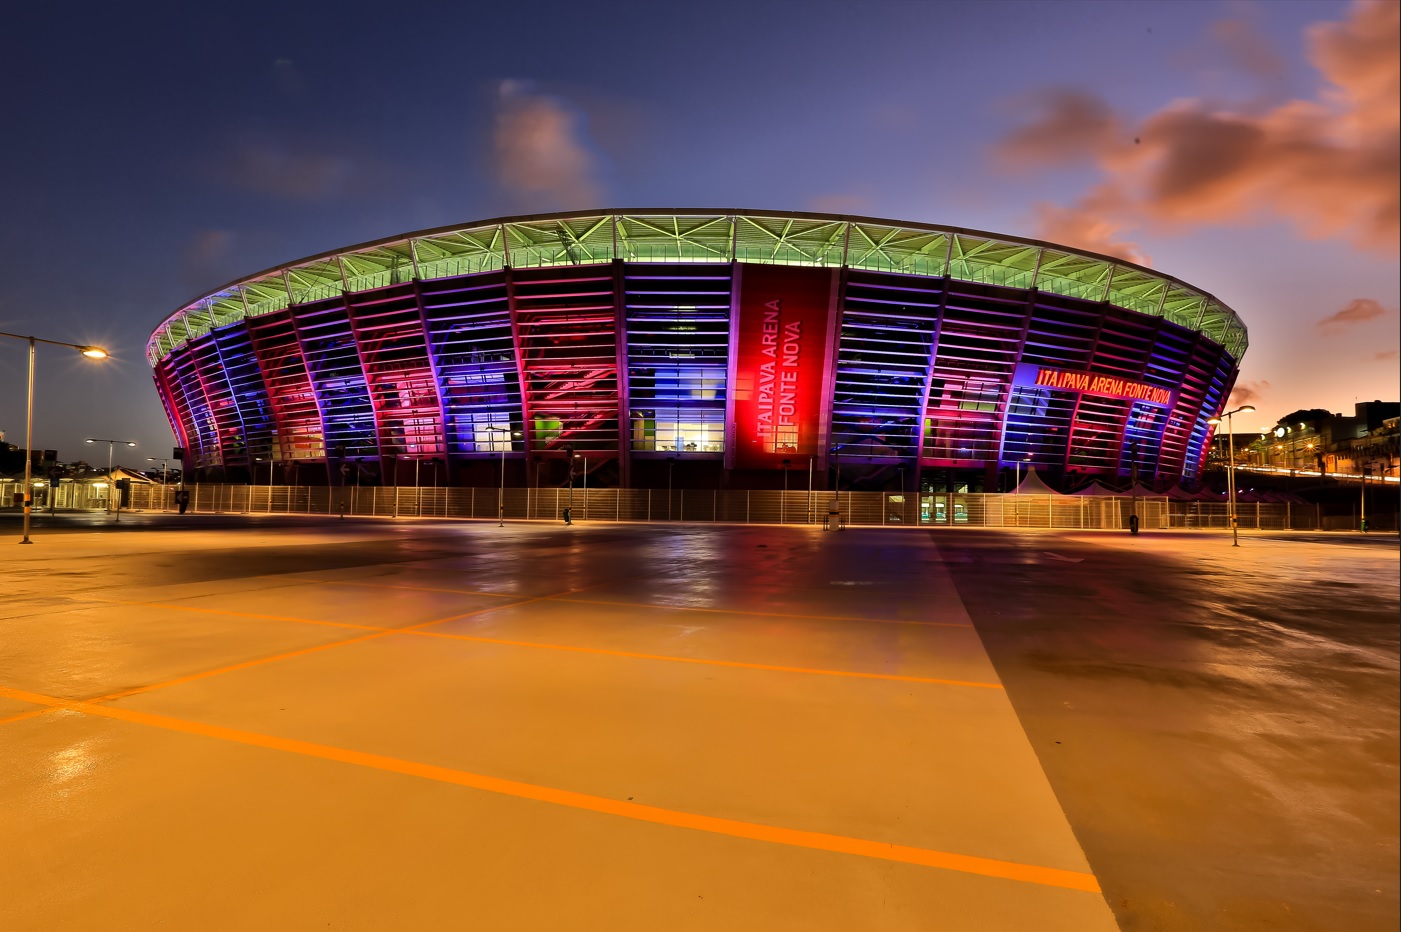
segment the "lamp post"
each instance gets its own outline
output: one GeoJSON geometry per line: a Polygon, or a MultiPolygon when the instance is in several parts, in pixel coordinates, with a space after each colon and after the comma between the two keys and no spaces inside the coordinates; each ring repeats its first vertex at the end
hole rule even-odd
{"type": "Polygon", "coordinates": [[[1257,409],[1252,405],[1244,405],[1239,408],[1224,413],[1221,417],[1209,419],[1208,424],[1219,425],[1224,421],[1228,430],[1228,445],[1229,453],[1227,465],[1230,520],[1233,536],[1233,546],[1238,548],[1238,526],[1236,504],[1236,492],[1234,476],[1234,451],[1232,421],[1232,416],[1236,413],[1243,413],[1252,412],[1257,409]]]}
{"type": "Polygon", "coordinates": [[[151,457],[147,457],[147,462],[160,462],[162,469],[162,512],[166,512],[167,478],[167,469],[168,459],[164,458],[151,457]]]}
{"type": "Polygon", "coordinates": [[[109,354],[100,347],[49,340],[0,331],[0,336],[28,342],[28,368],[26,422],[26,439],[23,496],[23,524],[21,544],[32,544],[30,537],[30,528],[32,497],[32,465],[35,352],[37,342],[74,349],[86,357],[94,359],[107,358],[109,354]]]}
{"type": "Polygon", "coordinates": [[[668,515],[667,517],[668,521],[672,521],[672,514],[673,468],[676,457],[670,456],[667,457],[668,469],[668,515]]]}
{"type": "MultiPolygon", "coordinates": [[[[105,442],[109,444],[109,461],[107,473],[109,492],[109,509],[112,494],[117,491],[112,474],[113,470],[113,447],[118,444],[123,444],[129,447],[134,447],[138,444],[134,441],[101,439],[95,438],[87,438],[84,443],[101,443],[105,442]]],[[[116,497],[117,505],[115,511],[115,523],[120,523],[120,515],[121,501],[119,493],[116,497]]]]}
{"type": "MultiPolygon", "coordinates": [[[[569,491],[569,509],[572,517],[574,502],[574,487],[575,465],[575,460],[581,460],[583,464],[584,474],[584,490],[586,515],[587,513],[587,458],[582,453],[570,452],[569,491]]],[[[572,448],[566,448],[572,451],[572,448]]]]}
{"type": "MultiPolygon", "coordinates": [[[[506,454],[507,449],[510,445],[510,439],[502,439],[501,444],[500,483],[498,497],[498,527],[504,527],[504,477],[506,454]]],[[[504,433],[511,434],[510,429],[502,427],[487,427],[489,431],[496,433],[504,433]]]]}
{"type": "Polygon", "coordinates": [[[783,494],[780,503],[780,524],[786,523],[786,495],[788,487],[787,480],[787,472],[791,462],[787,457],[782,460],[783,482],[783,494]]]}

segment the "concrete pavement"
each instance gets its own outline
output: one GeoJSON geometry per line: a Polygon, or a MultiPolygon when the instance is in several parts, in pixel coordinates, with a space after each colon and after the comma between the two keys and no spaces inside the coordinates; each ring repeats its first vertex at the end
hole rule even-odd
{"type": "Polygon", "coordinates": [[[0,778],[0,833],[6,840],[0,890],[8,928],[397,928],[1114,929],[1111,913],[932,542],[793,529],[330,524],[319,527],[267,524],[249,531],[54,534],[12,563],[0,679],[0,738],[11,765],[0,778]]]}

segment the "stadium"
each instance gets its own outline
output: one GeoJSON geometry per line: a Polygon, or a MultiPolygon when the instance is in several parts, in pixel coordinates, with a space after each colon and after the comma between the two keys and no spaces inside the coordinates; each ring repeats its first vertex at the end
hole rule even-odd
{"type": "Polygon", "coordinates": [[[307,485],[559,487],[584,470],[594,488],[820,489],[998,491],[1032,467],[1054,487],[1132,478],[1161,487],[1200,475],[1218,415],[1236,377],[1248,334],[1235,312],[1208,293],[1149,268],[1049,243],[937,225],[809,213],[637,209],[515,217],[412,233],[300,260],[241,279],[182,307],[157,326],[146,347],[156,384],[192,477],[212,482],[268,482],[307,485]]]}

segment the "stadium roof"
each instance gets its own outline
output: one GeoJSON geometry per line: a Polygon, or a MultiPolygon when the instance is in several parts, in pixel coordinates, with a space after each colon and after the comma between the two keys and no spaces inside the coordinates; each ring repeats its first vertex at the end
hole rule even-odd
{"type": "Polygon", "coordinates": [[[631,262],[732,262],[849,268],[938,277],[1047,292],[1102,302],[1155,316],[1206,334],[1239,361],[1248,344],[1246,328],[1234,311],[1213,296],[1162,273],[1113,258],[1045,242],[945,226],[830,214],[721,210],[640,210],[577,212],[506,218],[411,233],[314,256],[237,280],[177,310],[158,326],[147,343],[147,358],[153,366],[176,347],[243,318],[275,312],[294,305],[421,279],[436,279],[503,269],[589,265],[620,259],[631,262]]]}

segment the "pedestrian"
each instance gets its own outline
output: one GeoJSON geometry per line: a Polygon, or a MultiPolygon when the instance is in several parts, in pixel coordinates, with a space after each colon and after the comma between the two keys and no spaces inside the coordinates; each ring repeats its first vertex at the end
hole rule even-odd
{"type": "Polygon", "coordinates": [[[563,509],[563,521],[566,526],[572,526],[571,513],[571,508],[567,506],[563,509]]]}

